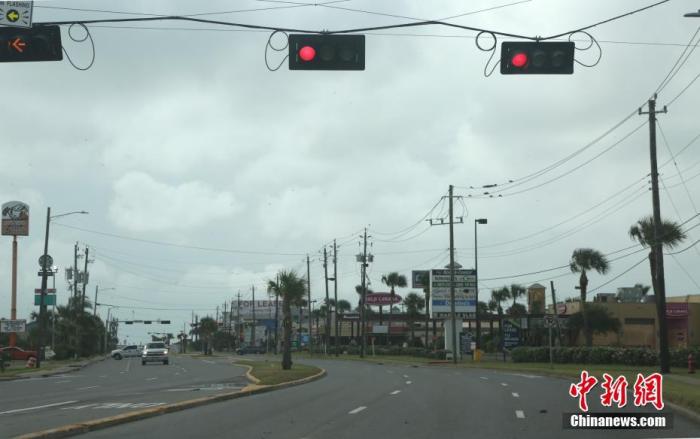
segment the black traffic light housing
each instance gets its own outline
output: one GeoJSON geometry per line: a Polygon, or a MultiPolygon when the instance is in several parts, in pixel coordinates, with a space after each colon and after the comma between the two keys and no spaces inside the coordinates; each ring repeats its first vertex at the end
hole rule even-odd
{"type": "Polygon", "coordinates": [[[314,34],[289,34],[289,70],[365,70],[365,35],[314,34]]]}
{"type": "Polygon", "coordinates": [[[501,74],[573,74],[574,68],[574,60],[575,42],[557,42],[519,41],[517,42],[503,42],[501,48],[501,59],[500,64],[501,74]]]}
{"type": "Polygon", "coordinates": [[[36,26],[29,29],[9,27],[0,27],[0,62],[56,61],[61,61],[63,58],[60,27],[56,25],[48,26],[36,26]]]}

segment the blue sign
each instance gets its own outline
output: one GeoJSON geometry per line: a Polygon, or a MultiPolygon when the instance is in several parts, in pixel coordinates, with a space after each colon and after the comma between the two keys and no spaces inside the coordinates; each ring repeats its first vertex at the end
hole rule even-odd
{"type": "Polygon", "coordinates": [[[509,319],[503,321],[503,348],[510,349],[516,347],[520,345],[521,331],[520,325],[513,320],[509,319]]]}

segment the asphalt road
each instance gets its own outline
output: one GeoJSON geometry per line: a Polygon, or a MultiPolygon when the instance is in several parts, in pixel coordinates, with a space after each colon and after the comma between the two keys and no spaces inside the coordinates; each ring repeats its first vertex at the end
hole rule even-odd
{"type": "MultiPolygon", "coordinates": [[[[157,437],[172,439],[181,438],[288,438],[292,439],[349,438],[357,439],[464,438],[601,438],[700,437],[700,426],[676,414],[673,430],[563,430],[562,413],[577,411],[577,402],[567,395],[569,381],[521,374],[471,369],[382,365],[350,361],[312,361],[328,371],[327,377],[305,385],[223,402],[88,433],[89,438],[157,437]]],[[[607,411],[600,406],[597,396],[590,396],[591,411],[607,411]]],[[[625,411],[642,411],[630,403],[625,411]]]]}
{"type": "Polygon", "coordinates": [[[109,359],[94,364],[73,373],[44,378],[24,379],[0,382],[0,438],[8,438],[21,434],[56,427],[75,422],[115,415],[147,407],[153,407],[164,404],[242,388],[248,384],[244,368],[233,366],[230,360],[218,357],[206,359],[183,356],[171,356],[169,366],[153,363],[142,366],[139,358],[124,359],[120,361],[109,359]]]}

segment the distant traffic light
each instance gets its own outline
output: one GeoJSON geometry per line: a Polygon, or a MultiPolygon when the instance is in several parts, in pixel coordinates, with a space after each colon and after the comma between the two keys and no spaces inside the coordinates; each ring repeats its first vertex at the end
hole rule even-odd
{"type": "Polygon", "coordinates": [[[0,27],[0,62],[56,61],[63,60],[60,26],[36,26],[28,29],[9,27],[0,27]]]}
{"type": "Polygon", "coordinates": [[[574,56],[575,44],[571,42],[529,42],[503,42],[501,48],[501,74],[572,74],[574,69],[574,56]]]}
{"type": "Polygon", "coordinates": [[[153,322],[149,320],[144,320],[143,323],[146,324],[150,324],[153,322]]]}
{"type": "Polygon", "coordinates": [[[289,34],[289,70],[365,70],[365,39],[364,35],[289,34]]]}
{"type": "Polygon", "coordinates": [[[124,323],[128,325],[132,325],[133,323],[133,321],[125,321],[124,323]]]}
{"type": "Polygon", "coordinates": [[[162,320],[161,319],[160,324],[170,324],[170,320],[162,320]]]}

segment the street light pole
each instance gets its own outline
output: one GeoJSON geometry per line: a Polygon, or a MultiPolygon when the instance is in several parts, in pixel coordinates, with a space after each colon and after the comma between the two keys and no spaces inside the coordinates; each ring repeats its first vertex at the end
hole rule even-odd
{"type": "Polygon", "coordinates": [[[476,315],[476,349],[480,349],[481,330],[479,310],[479,296],[478,273],[478,255],[477,232],[477,224],[487,224],[487,218],[480,218],[475,220],[474,225],[474,239],[475,261],[474,263],[475,267],[475,279],[476,315]]]}

